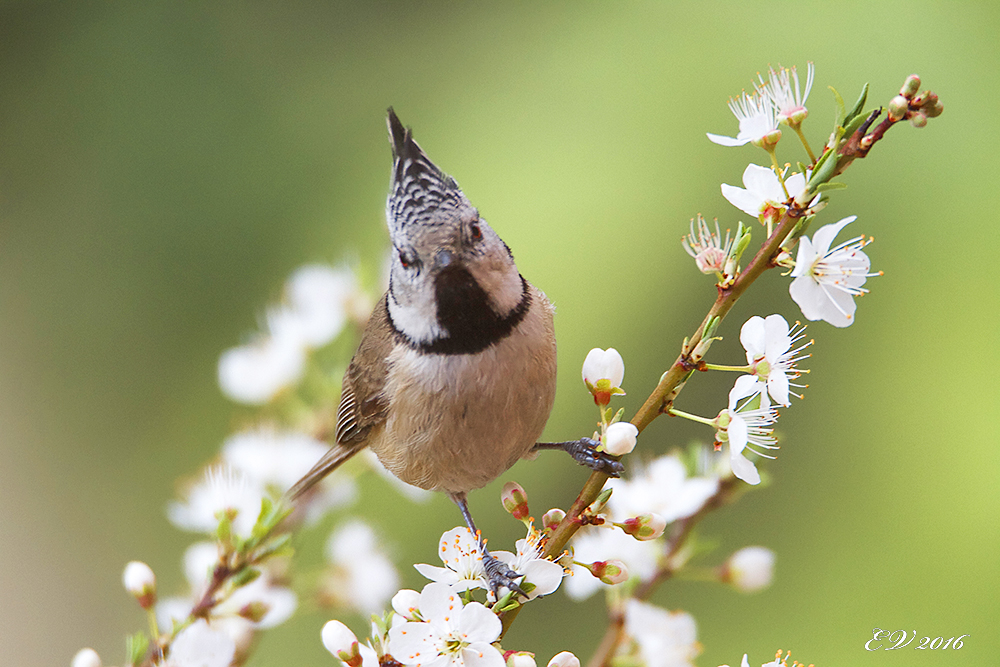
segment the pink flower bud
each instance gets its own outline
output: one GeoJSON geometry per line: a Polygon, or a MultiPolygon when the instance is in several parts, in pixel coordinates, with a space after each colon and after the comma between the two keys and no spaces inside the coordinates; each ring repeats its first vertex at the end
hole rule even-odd
{"type": "Polygon", "coordinates": [[[341,621],[331,620],[324,625],[321,633],[322,641],[325,647],[331,654],[351,667],[359,667],[362,663],[362,657],[360,653],[358,639],[341,621]]]}
{"type": "Polygon", "coordinates": [[[143,609],[147,609],[156,603],[156,588],[155,575],[148,565],[139,561],[132,561],[127,564],[123,574],[123,583],[126,590],[135,597],[143,609]]]}
{"type": "Polygon", "coordinates": [[[666,525],[666,521],[661,515],[654,513],[650,513],[630,518],[620,524],[616,524],[624,530],[624,532],[641,541],[646,541],[656,539],[662,535],[666,525]]]}
{"type": "Polygon", "coordinates": [[[594,576],[604,583],[611,585],[619,584],[627,580],[629,575],[626,565],[620,560],[614,559],[607,561],[599,561],[585,566],[594,576]]]}
{"type": "Polygon", "coordinates": [[[558,508],[551,509],[543,515],[542,520],[543,527],[547,529],[551,529],[558,525],[565,518],[566,514],[562,509],[558,508]]]}
{"type": "Polygon", "coordinates": [[[518,520],[523,520],[529,517],[529,510],[525,490],[517,483],[512,481],[506,483],[503,487],[501,493],[501,501],[505,510],[518,520]]]}
{"type": "Polygon", "coordinates": [[[900,94],[908,99],[913,97],[919,89],[921,81],[919,76],[915,74],[908,76],[900,91],[900,94]]]}
{"type": "Polygon", "coordinates": [[[608,427],[604,444],[604,450],[609,454],[616,456],[624,455],[631,452],[635,448],[638,432],[637,427],[628,422],[616,422],[608,427]]]}

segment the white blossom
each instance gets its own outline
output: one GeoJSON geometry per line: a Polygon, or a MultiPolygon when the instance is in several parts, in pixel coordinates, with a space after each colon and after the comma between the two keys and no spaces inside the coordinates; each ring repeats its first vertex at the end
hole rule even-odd
{"type": "Polygon", "coordinates": [[[71,667],[102,667],[102,662],[97,652],[90,648],[83,648],[76,653],[73,658],[71,663],[71,667]]]}
{"type": "Polygon", "coordinates": [[[411,589],[401,589],[391,598],[391,605],[394,611],[400,616],[409,621],[416,621],[420,620],[419,607],[419,592],[411,589]]]}
{"type": "Polygon", "coordinates": [[[791,274],[794,279],[789,288],[790,294],[808,320],[824,320],[837,327],[845,327],[853,324],[856,305],[853,298],[869,291],[862,287],[868,277],[881,274],[869,272],[870,260],[862,250],[870,241],[860,235],[831,248],[834,239],[841,229],[855,220],[857,216],[850,216],[835,223],[824,226],[817,231],[812,240],[804,236],[799,239],[799,247],[795,267],[791,274]]]}
{"type": "Polygon", "coordinates": [[[783,188],[778,176],[772,169],[749,163],[744,172],[742,178],[745,189],[722,183],[721,189],[725,198],[736,207],[750,215],[763,220],[777,218],[776,214],[785,208],[785,202],[802,194],[805,190],[807,182],[806,176],[796,172],[785,179],[785,188],[783,188]]]}
{"type": "Polygon", "coordinates": [[[760,483],[760,476],[755,466],[743,453],[746,448],[765,458],[775,458],[760,451],[760,449],[777,449],[776,440],[771,434],[778,415],[776,410],[770,407],[767,392],[757,392],[757,380],[753,376],[745,375],[738,378],[729,395],[729,404],[726,412],[729,420],[727,427],[716,434],[720,441],[729,441],[730,462],[734,475],[745,482],[755,485],[760,483]],[[747,404],[757,395],[761,403],[759,408],[749,408],[747,404]],[[742,399],[747,399],[742,406],[737,405],[742,399]]]}
{"type": "Polygon", "coordinates": [[[806,357],[799,355],[809,343],[795,349],[791,347],[804,336],[804,327],[791,330],[783,317],[776,313],[765,318],[754,316],[748,319],[741,328],[740,340],[745,350],[748,363],[751,367],[751,373],[757,380],[756,392],[766,391],[775,402],[784,406],[789,406],[790,380],[799,376],[799,372],[795,368],[795,363],[806,357]]]}
{"type": "Polygon", "coordinates": [[[773,104],[765,91],[758,90],[753,93],[743,92],[738,98],[730,99],[728,106],[739,121],[739,132],[735,138],[707,133],[708,138],[715,143],[724,146],[741,146],[751,142],[758,143],[773,133],[780,134],[773,104]]]}
{"type": "Polygon", "coordinates": [[[299,267],[289,278],[285,287],[286,296],[291,312],[295,314],[300,335],[304,344],[310,347],[320,347],[336,337],[342,330],[348,318],[348,307],[359,293],[357,278],[352,270],[344,265],[335,268],[327,265],[315,264],[299,267]]]}
{"type": "Polygon", "coordinates": [[[700,653],[700,647],[697,641],[695,621],[691,615],[682,611],[672,612],[633,598],[628,600],[625,606],[625,616],[624,631],[638,643],[639,652],[646,667],[694,667],[693,659],[700,653]]]}
{"type": "Polygon", "coordinates": [[[327,557],[332,566],[332,572],[326,583],[325,591],[332,596],[335,604],[356,610],[367,616],[382,610],[399,587],[399,576],[394,565],[378,546],[375,534],[371,527],[355,519],[342,525],[331,536],[327,544],[327,557]]]}
{"type": "Polygon", "coordinates": [[[632,463],[629,479],[610,479],[607,484],[613,491],[607,507],[616,521],[650,512],[658,514],[668,523],[693,515],[718,491],[719,481],[717,477],[688,477],[685,466],[676,455],[663,455],[645,465],[632,463]]]}
{"type": "Polygon", "coordinates": [[[759,76],[760,88],[764,89],[771,100],[777,114],[777,120],[794,127],[801,123],[808,113],[805,103],[810,93],[814,77],[814,64],[810,61],[807,65],[807,77],[804,95],[800,93],[800,87],[796,67],[786,68],[779,67],[777,71],[769,67],[769,76],[766,82],[759,76]]]}
{"type": "MultiPolygon", "coordinates": [[[[748,655],[744,654],[741,664],[741,667],[749,667],[748,655]]],[[[723,665],[719,667],[730,667],[727,665],[723,665]]]]}
{"type": "MultiPolygon", "coordinates": [[[[610,527],[585,527],[579,531],[573,541],[575,562],[584,563],[617,560],[624,563],[630,576],[646,581],[654,577],[664,546],[658,541],[640,541],[616,528],[610,527]]],[[[563,587],[570,599],[581,600],[608,586],[590,573],[585,567],[575,564],[570,567],[574,575],[566,578],[563,587]]]]}
{"type": "Polygon", "coordinates": [[[154,573],[146,563],[139,561],[131,561],[126,566],[123,573],[123,584],[126,590],[135,597],[143,608],[147,608],[155,602],[156,592],[156,581],[154,573]]]}
{"type": "Polygon", "coordinates": [[[408,622],[394,625],[388,632],[394,658],[403,664],[418,667],[506,667],[503,655],[491,644],[499,638],[502,627],[500,619],[494,613],[478,602],[471,602],[464,606],[458,592],[453,587],[443,583],[430,583],[421,591],[419,606],[424,622],[408,622]]]}
{"type": "Polygon", "coordinates": [[[567,651],[564,651],[557,654],[551,659],[547,665],[547,667],[580,667],[581,663],[577,656],[571,652],[567,651]]]}
{"type": "MultiPolygon", "coordinates": [[[[265,569],[257,579],[237,589],[212,609],[212,624],[231,637],[235,643],[241,646],[248,642],[254,630],[274,627],[286,621],[297,608],[297,596],[290,589],[274,584],[269,573],[265,569]],[[265,613],[256,620],[247,619],[241,612],[252,606],[262,607],[265,613]]],[[[156,606],[157,622],[161,628],[169,629],[174,621],[182,622],[188,618],[194,606],[204,596],[214,569],[219,562],[219,546],[211,542],[199,542],[189,546],[184,555],[183,569],[191,591],[190,595],[164,599],[156,606]]]]}
{"type": "Polygon", "coordinates": [[[169,667],[229,667],[235,655],[236,646],[233,640],[225,633],[212,627],[203,619],[199,619],[180,632],[172,642],[169,657],[165,664],[169,667]]]}
{"type": "Polygon", "coordinates": [[[730,556],[724,567],[725,579],[739,590],[745,592],[756,592],[769,586],[773,579],[775,556],[773,551],[764,547],[753,546],[740,549],[730,556]]]}
{"type": "Polygon", "coordinates": [[[620,387],[623,381],[625,369],[623,360],[619,352],[613,348],[604,349],[595,348],[589,351],[582,368],[582,377],[585,382],[595,386],[602,379],[607,379],[612,387],[620,387]]]}
{"type": "Polygon", "coordinates": [[[351,630],[341,622],[336,620],[331,620],[324,625],[321,632],[321,637],[324,647],[333,655],[351,667],[379,667],[379,661],[375,650],[366,644],[361,644],[351,630]]]}
{"type": "Polygon", "coordinates": [[[218,365],[218,382],[223,393],[233,401],[251,405],[265,405],[285,388],[297,383],[301,378],[305,368],[306,354],[299,341],[293,338],[259,335],[253,342],[226,350],[220,357],[218,365]]]}
{"type": "Polygon", "coordinates": [[[638,430],[636,426],[628,422],[618,422],[608,425],[604,445],[604,449],[607,453],[615,456],[619,456],[630,453],[635,447],[637,440],[638,430]]]}
{"type": "Polygon", "coordinates": [[[725,272],[725,264],[733,243],[728,229],[724,241],[716,219],[715,224],[715,232],[711,230],[700,213],[697,217],[698,229],[696,234],[694,218],[690,224],[690,233],[682,239],[682,244],[688,254],[695,259],[696,265],[701,272],[707,274],[725,272]]]}
{"type": "Polygon", "coordinates": [[[488,589],[482,554],[477,540],[466,527],[457,527],[442,534],[439,546],[439,555],[445,567],[438,567],[425,564],[415,564],[415,569],[433,582],[442,582],[454,586],[458,592],[476,588],[488,589]]]}
{"type": "Polygon", "coordinates": [[[172,501],[167,508],[168,517],[175,526],[187,530],[212,534],[217,530],[220,519],[224,516],[230,517],[234,533],[242,537],[248,536],[259,515],[264,492],[262,487],[251,482],[246,475],[228,466],[208,469],[203,480],[188,489],[185,501],[172,501]]]}
{"type": "Polygon", "coordinates": [[[563,569],[559,564],[541,557],[542,552],[541,533],[529,525],[527,537],[516,541],[516,554],[505,551],[493,551],[492,555],[504,563],[515,572],[525,576],[519,583],[522,587],[527,583],[534,585],[534,589],[529,592],[528,599],[552,593],[559,587],[564,574],[563,569]]]}
{"type": "MultiPolygon", "coordinates": [[[[275,491],[280,494],[289,488],[305,474],[329,450],[329,445],[303,433],[263,427],[234,434],[227,438],[223,445],[222,456],[223,461],[244,474],[252,484],[275,491]]],[[[335,471],[318,483],[305,506],[307,523],[315,522],[329,510],[353,502],[357,493],[357,486],[351,477],[339,471],[335,471]]]]}

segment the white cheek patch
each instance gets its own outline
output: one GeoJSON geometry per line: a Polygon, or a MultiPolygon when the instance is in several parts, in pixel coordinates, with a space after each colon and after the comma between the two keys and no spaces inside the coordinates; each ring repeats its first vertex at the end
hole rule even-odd
{"type": "Polygon", "coordinates": [[[399,304],[390,289],[387,305],[389,314],[396,329],[406,336],[409,340],[417,344],[430,343],[444,336],[444,332],[438,325],[436,315],[436,306],[433,301],[433,297],[422,300],[426,303],[412,302],[404,306],[399,304]]]}

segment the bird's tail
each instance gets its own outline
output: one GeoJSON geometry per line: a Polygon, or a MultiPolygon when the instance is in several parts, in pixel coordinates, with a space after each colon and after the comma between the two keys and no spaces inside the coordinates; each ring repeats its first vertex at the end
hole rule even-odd
{"type": "Polygon", "coordinates": [[[362,449],[356,445],[350,446],[338,443],[330,448],[311,470],[307,473],[286,492],[286,496],[292,501],[296,500],[326,476],[362,449]]]}

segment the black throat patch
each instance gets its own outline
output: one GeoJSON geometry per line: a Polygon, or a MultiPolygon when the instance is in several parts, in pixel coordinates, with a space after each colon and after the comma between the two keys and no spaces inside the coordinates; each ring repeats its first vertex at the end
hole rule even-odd
{"type": "Polygon", "coordinates": [[[466,269],[458,266],[452,266],[440,271],[435,281],[438,326],[445,332],[444,336],[428,342],[414,342],[397,330],[400,339],[413,349],[427,353],[453,355],[478,353],[508,337],[523,319],[531,303],[531,294],[526,280],[521,276],[522,296],[516,307],[505,315],[499,315],[491,308],[486,293],[466,269]]]}

